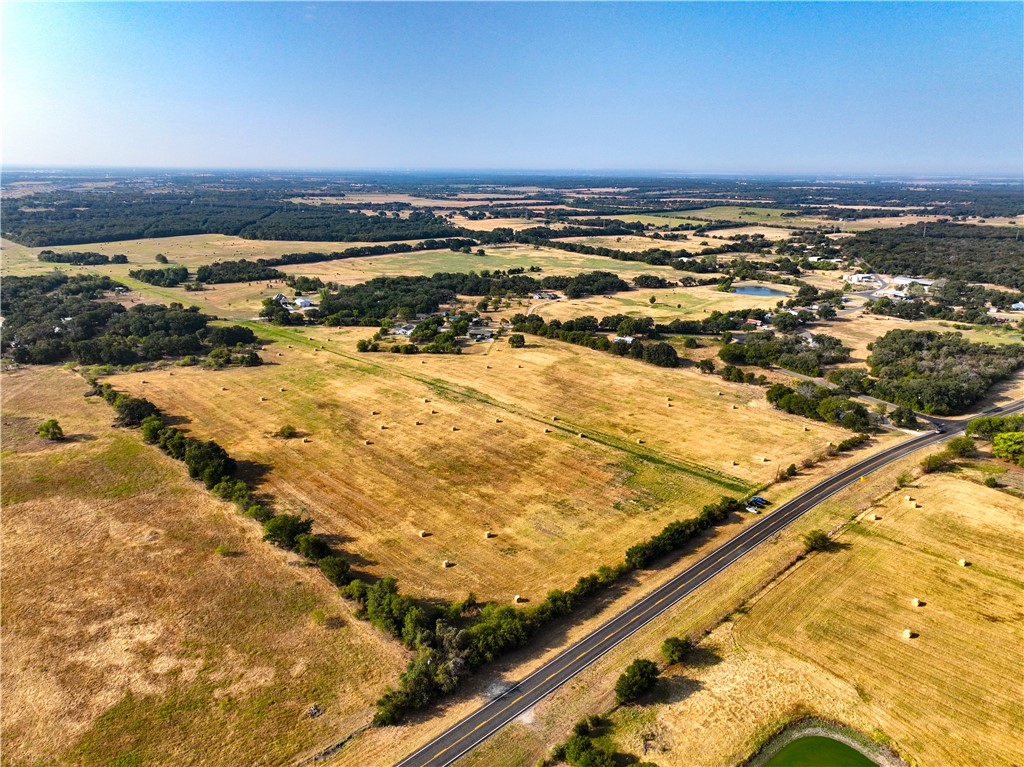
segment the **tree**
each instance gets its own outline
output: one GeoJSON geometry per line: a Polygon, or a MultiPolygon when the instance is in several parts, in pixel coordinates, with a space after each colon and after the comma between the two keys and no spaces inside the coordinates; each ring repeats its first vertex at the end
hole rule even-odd
{"type": "Polygon", "coordinates": [[[626,704],[634,702],[653,687],[659,674],[658,666],[652,661],[640,658],[632,662],[617,680],[615,687],[615,694],[617,703],[626,704]]]}
{"type": "Polygon", "coordinates": [[[904,427],[910,427],[917,424],[916,416],[912,408],[904,404],[896,407],[889,416],[893,424],[904,427]]]}
{"type": "Polygon", "coordinates": [[[831,546],[831,542],[827,534],[822,529],[815,529],[808,532],[803,538],[806,554],[818,550],[828,550],[831,546]]]}
{"type": "Polygon", "coordinates": [[[48,419],[38,426],[36,432],[38,436],[53,441],[58,441],[64,439],[64,433],[56,419],[48,419]]]}
{"type": "Polygon", "coordinates": [[[652,295],[649,299],[649,303],[652,305],[654,305],[655,304],[657,300],[655,296],[652,295]]]}
{"type": "Polygon", "coordinates": [[[713,360],[706,358],[700,360],[697,364],[698,369],[703,373],[708,374],[714,373],[715,367],[713,360]]]}
{"type": "Polygon", "coordinates": [[[162,253],[155,256],[155,261],[162,264],[167,264],[168,260],[166,256],[162,253]]]}
{"type": "Polygon", "coordinates": [[[977,453],[977,447],[973,439],[967,436],[959,436],[950,440],[947,446],[947,450],[953,455],[960,458],[969,458],[974,457],[977,453]]]}
{"type": "Polygon", "coordinates": [[[282,548],[290,550],[294,549],[298,536],[310,533],[312,526],[312,520],[291,514],[282,514],[276,516],[264,523],[264,539],[282,548]]]}
{"type": "Polygon", "coordinates": [[[926,474],[944,470],[948,467],[951,454],[947,451],[941,451],[941,452],[929,455],[922,460],[920,465],[922,470],[926,474]]]}
{"type": "Polygon", "coordinates": [[[519,333],[514,333],[509,336],[508,342],[511,348],[523,348],[525,345],[525,338],[523,334],[519,333]]]}
{"type": "Polygon", "coordinates": [[[667,664],[672,665],[681,663],[692,648],[692,643],[688,637],[679,638],[674,636],[666,639],[662,644],[660,650],[662,656],[667,664]]]}
{"type": "Polygon", "coordinates": [[[329,545],[320,536],[313,534],[306,533],[295,536],[295,551],[302,556],[315,562],[320,560],[329,555],[331,551],[329,545]]]}
{"type": "Polygon", "coordinates": [[[1004,432],[994,435],[992,442],[992,453],[997,457],[1024,466],[1024,432],[1020,431],[1013,432],[1004,432]]]}
{"type": "Polygon", "coordinates": [[[276,436],[285,439],[291,439],[297,437],[299,433],[295,426],[289,424],[285,424],[276,431],[276,436]]]}
{"type": "Polygon", "coordinates": [[[318,565],[329,582],[336,586],[341,587],[347,584],[350,579],[350,566],[348,562],[337,556],[331,555],[320,557],[318,565]]]}

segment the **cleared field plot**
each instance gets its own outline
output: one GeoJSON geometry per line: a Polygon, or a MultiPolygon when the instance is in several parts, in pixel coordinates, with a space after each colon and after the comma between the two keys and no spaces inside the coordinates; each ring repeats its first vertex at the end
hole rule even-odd
{"type": "MultiPolygon", "coordinates": [[[[456,216],[451,219],[454,225],[477,231],[492,231],[498,228],[509,228],[516,231],[542,225],[537,219],[514,218],[490,218],[478,220],[469,219],[462,216],[456,216]]],[[[552,228],[557,228],[562,225],[556,224],[552,228]]],[[[542,224],[551,228],[551,224],[542,224]]]]}
{"type": "MultiPolygon", "coordinates": [[[[641,289],[619,293],[543,304],[535,310],[546,319],[568,320],[585,315],[600,317],[615,314],[626,314],[632,316],[651,316],[659,322],[667,323],[674,319],[699,319],[715,311],[727,311],[733,309],[760,308],[766,309],[774,307],[778,301],[784,299],[777,296],[757,296],[723,292],[707,286],[689,288],[641,289]],[[652,305],[649,300],[653,296],[658,300],[652,305]]],[[[790,291],[786,286],[764,285],[776,289],[790,291]]],[[[660,273],[668,279],[674,278],[660,273]]],[[[762,285],[752,282],[748,285],[762,285]]],[[[677,276],[683,273],[672,272],[677,276]]],[[[715,275],[696,275],[702,277],[715,275]]]]}
{"type": "Polygon", "coordinates": [[[689,371],[660,369],[550,340],[517,351],[499,342],[486,354],[440,357],[353,353],[354,343],[369,331],[260,328],[260,334],[277,339],[266,356],[277,364],[222,373],[184,369],[112,377],[114,386],[147,397],[172,414],[189,418],[188,430],[219,442],[239,459],[251,462],[260,484],[286,507],[308,511],[323,531],[337,535],[360,569],[373,574],[393,574],[417,593],[454,599],[471,590],[483,598],[505,601],[517,593],[534,599],[620,557],[628,546],[660,529],[670,519],[692,515],[709,500],[772,480],[778,470],[845,436],[845,432],[781,414],[769,408],[760,389],[729,384],[689,371]],[[286,422],[296,426],[310,441],[284,441],[268,436],[286,422]],[[457,566],[442,569],[444,558],[457,566]]]}
{"type": "Polygon", "coordinates": [[[727,239],[731,237],[744,235],[751,236],[760,235],[771,241],[785,240],[790,238],[794,235],[794,230],[788,230],[777,227],[761,226],[747,226],[727,229],[717,229],[707,233],[714,238],[727,239]]]}
{"type": "MultiPolygon", "coordinates": [[[[659,214],[634,214],[604,215],[595,217],[610,220],[617,220],[629,223],[640,223],[657,227],[662,226],[679,226],[687,224],[699,226],[705,223],[704,221],[688,217],[690,210],[684,213],[676,214],[667,213],[659,214]]],[[[593,216],[585,216],[584,218],[596,218],[593,216]]]]}
{"type": "MultiPolygon", "coordinates": [[[[334,242],[251,240],[222,235],[191,235],[186,236],[120,241],[45,248],[28,248],[3,239],[3,275],[17,275],[46,273],[58,265],[73,274],[76,270],[97,271],[114,276],[128,273],[129,269],[161,267],[154,259],[157,254],[164,254],[172,264],[193,268],[219,260],[270,258],[289,253],[320,252],[327,253],[340,251],[355,247],[390,244],[396,241],[382,242],[334,242]],[[130,264],[101,267],[80,267],[40,262],[36,255],[45,249],[61,252],[96,252],[106,255],[125,254],[130,264]]],[[[415,244],[420,240],[408,240],[409,244],[415,244]]]]}
{"type": "Polygon", "coordinates": [[[2,760],[5,765],[280,765],[340,733],[350,732],[369,720],[375,700],[406,662],[398,647],[352,617],[321,576],[309,568],[287,566],[295,557],[261,542],[258,527],[189,479],[183,465],[142,443],[137,431],[111,428],[112,410],[100,398],[82,398],[86,385],[78,376],[54,367],[3,372],[3,528],[1,541],[4,591],[2,659],[3,691],[2,760]],[[53,444],[33,436],[38,422],[57,417],[69,439],[53,444]],[[316,719],[303,716],[313,703],[323,710],[316,719]]]}
{"type": "Polygon", "coordinates": [[[768,208],[753,206],[714,206],[692,211],[687,211],[687,215],[697,220],[718,220],[735,221],[745,224],[770,224],[785,227],[812,227],[822,225],[822,220],[812,217],[802,217],[797,209],[768,208]]]}
{"type": "Polygon", "coordinates": [[[570,237],[561,239],[567,242],[573,242],[594,247],[603,247],[626,251],[643,251],[653,249],[660,249],[670,251],[678,251],[695,252],[707,247],[699,244],[703,237],[677,241],[656,239],[635,235],[614,236],[570,237]]]}

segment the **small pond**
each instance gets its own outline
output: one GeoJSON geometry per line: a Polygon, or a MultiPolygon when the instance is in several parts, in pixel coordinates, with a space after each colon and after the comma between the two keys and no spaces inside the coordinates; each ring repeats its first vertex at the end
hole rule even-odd
{"type": "Polygon", "coordinates": [[[737,294],[758,296],[777,297],[786,297],[790,294],[775,289],[762,286],[740,286],[733,288],[733,292],[737,294]]]}
{"type": "Polygon", "coordinates": [[[779,750],[771,760],[766,763],[764,767],[877,767],[876,763],[855,749],[833,738],[821,736],[804,736],[792,741],[779,750]]]}

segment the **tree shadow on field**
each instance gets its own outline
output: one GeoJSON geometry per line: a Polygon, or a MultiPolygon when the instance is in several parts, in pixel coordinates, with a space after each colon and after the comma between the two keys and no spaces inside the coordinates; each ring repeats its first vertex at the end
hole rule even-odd
{"type": "Polygon", "coordinates": [[[704,685],[699,681],[686,676],[684,672],[676,675],[661,677],[649,698],[658,703],[672,704],[681,702],[703,689],[704,685]]]}
{"type": "Polygon", "coordinates": [[[236,477],[243,480],[251,486],[255,486],[261,483],[265,478],[268,473],[273,467],[271,465],[248,460],[236,460],[236,477]]]}
{"type": "MultiPolygon", "coordinates": [[[[376,560],[367,558],[346,548],[345,544],[351,543],[354,539],[342,534],[320,532],[318,536],[327,543],[334,552],[350,563],[353,568],[373,567],[379,564],[376,560]]],[[[360,573],[357,577],[368,583],[377,581],[375,577],[360,573]]]]}
{"type": "Polygon", "coordinates": [[[722,662],[723,658],[714,647],[710,647],[698,645],[688,652],[683,663],[684,667],[703,668],[707,668],[718,664],[722,662]]]}
{"type": "Polygon", "coordinates": [[[185,416],[177,415],[164,415],[163,419],[166,425],[178,427],[192,423],[191,419],[185,416]]]}

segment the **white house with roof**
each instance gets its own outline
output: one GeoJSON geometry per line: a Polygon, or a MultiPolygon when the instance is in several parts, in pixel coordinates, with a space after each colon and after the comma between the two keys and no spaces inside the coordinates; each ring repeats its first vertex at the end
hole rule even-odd
{"type": "Polygon", "coordinates": [[[619,342],[623,342],[627,344],[632,344],[635,340],[635,336],[620,336],[616,335],[611,339],[612,343],[619,342]]]}
{"type": "Polygon", "coordinates": [[[1010,308],[1014,311],[1024,311],[1024,302],[1019,301],[1012,304],[1010,308]]]}

